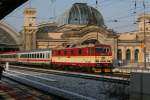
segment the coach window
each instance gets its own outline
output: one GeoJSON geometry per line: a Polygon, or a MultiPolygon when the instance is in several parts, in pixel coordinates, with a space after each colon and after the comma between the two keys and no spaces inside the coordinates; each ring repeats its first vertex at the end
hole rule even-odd
{"type": "Polygon", "coordinates": [[[44,58],[47,58],[46,53],[43,53],[44,58]]]}
{"type": "Polygon", "coordinates": [[[34,54],[32,54],[32,58],[34,58],[34,54]]]}
{"type": "Polygon", "coordinates": [[[34,58],[34,54],[32,54],[32,58],[34,58]]]}
{"type": "Polygon", "coordinates": [[[40,58],[40,53],[36,53],[36,58],[40,58]]]}
{"type": "Polygon", "coordinates": [[[33,58],[33,54],[31,54],[31,58],[33,58]]]}
{"type": "Polygon", "coordinates": [[[46,58],[46,53],[43,53],[43,58],[46,58]]]}
{"type": "Polygon", "coordinates": [[[41,52],[40,54],[40,58],[43,58],[43,54],[41,52]]]}
{"type": "Polygon", "coordinates": [[[33,54],[33,58],[35,58],[35,54],[33,54]]]}
{"type": "Polygon", "coordinates": [[[39,58],[41,58],[41,53],[39,53],[39,58]]]}
{"type": "Polygon", "coordinates": [[[47,54],[47,58],[49,58],[50,54],[48,52],[47,54]]]}
{"type": "Polygon", "coordinates": [[[41,58],[41,53],[38,53],[38,58],[41,58]]]}
{"type": "Polygon", "coordinates": [[[39,58],[37,57],[38,55],[36,52],[34,55],[34,58],[39,58]]]}
{"type": "Polygon", "coordinates": [[[45,54],[43,53],[42,52],[43,58],[45,58],[45,54]]]}
{"type": "Polygon", "coordinates": [[[33,55],[33,58],[37,58],[37,54],[35,52],[33,55]]]}
{"type": "Polygon", "coordinates": [[[44,58],[44,56],[42,52],[41,54],[41,58],[44,58]]]}
{"type": "Polygon", "coordinates": [[[35,53],[35,58],[39,58],[38,53],[35,53]]]}
{"type": "Polygon", "coordinates": [[[39,58],[42,58],[42,53],[39,53],[39,58]]]}
{"type": "Polygon", "coordinates": [[[26,54],[26,58],[28,58],[28,54],[26,54]]]}
{"type": "Polygon", "coordinates": [[[46,53],[46,58],[49,58],[49,53],[46,53]]]}

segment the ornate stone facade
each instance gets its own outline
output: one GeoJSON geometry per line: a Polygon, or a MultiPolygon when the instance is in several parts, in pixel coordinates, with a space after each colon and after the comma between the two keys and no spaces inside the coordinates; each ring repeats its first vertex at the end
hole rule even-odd
{"type": "Polygon", "coordinates": [[[144,15],[140,15],[138,19],[139,25],[138,23],[139,29],[139,31],[138,32],[128,33],[123,33],[119,34],[118,43],[118,59],[123,61],[125,63],[135,63],[140,65],[144,63],[144,47],[146,48],[146,52],[145,53],[146,57],[146,61],[148,65],[150,62],[150,44],[149,46],[150,38],[150,15],[146,15],[148,14],[144,15]],[[145,38],[145,43],[144,41],[145,38]]]}
{"type": "MultiPolygon", "coordinates": [[[[106,44],[111,45],[113,53],[114,63],[120,61],[118,60],[122,61],[123,66],[124,65],[129,64],[137,64],[142,65],[144,61],[143,42],[145,36],[146,42],[146,49],[147,55],[150,51],[150,45],[148,44],[150,34],[149,32],[150,30],[150,24],[146,22],[150,22],[150,18],[149,15],[139,17],[139,31],[137,32],[123,33],[115,33],[111,30],[107,29],[105,25],[104,24],[102,16],[96,9],[90,7],[85,4],[82,4],[78,3],[73,5],[74,11],[74,13],[70,10],[63,14],[63,20],[62,18],[63,23],[58,23],[61,21],[59,21],[55,23],[47,23],[41,24],[38,26],[37,32],[36,28],[32,27],[37,25],[33,24],[34,22],[35,24],[35,19],[31,19],[34,21],[31,21],[33,25],[30,26],[30,23],[27,22],[25,25],[25,35],[28,35],[29,30],[31,29],[35,30],[34,31],[30,33],[34,33],[36,31],[36,38],[31,37],[31,38],[27,40],[28,42],[32,43],[29,48],[32,49],[34,48],[33,45],[37,47],[37,49],[50,48],[60,48],[73,47],[82,45],[99,44],[106,44]],[[82,17],[76,18],[71,15],[77,15],[82,17]],[[92,20],[88,18],[88,17],[96,16],[92,20]],[[91,12],[85,13],[84,14],[85,9],[86,9],[91,12]],[[147,18],[145,19],[145,25],[143,22],[143,18],[147,18]],[[91,13],[94,15],[89,16],[90,14],[88,13],[91,13]],[[79,10],[75,10],[77,8],[79,10]],[[64,19],[64,15],[66,16],[64,19]],[[145,30],[143,29],[145,26],[145,30]],[[33,44],[35,43],[36,45],[33,44]]],[[[35,18],[35,12],[32,10],[34,13],[31,18],[35,18]]],[[[148,58],[147,56],[147,61],[148,61],[150,57],[148,58]]],[[[27,17],[26,15],[25,20],[27,17]]]]}

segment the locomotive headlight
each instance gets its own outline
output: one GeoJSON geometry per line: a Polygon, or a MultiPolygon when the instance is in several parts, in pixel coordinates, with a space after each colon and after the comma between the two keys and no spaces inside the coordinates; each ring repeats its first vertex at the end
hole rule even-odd
{"type": "Polygon", "coordinates": [[[99,62],[98,58],[97,60],[96,58],[96,62],[99,62]]]}
{"type": "Polygon", "coordinates": [[[107,62],[112,62],[109,60],[107,60],[107,62]]]}
{"type": "Polygon", "coordinates": [[[105,57],[101,57],[102,60],[105,60],[105,57]]]}

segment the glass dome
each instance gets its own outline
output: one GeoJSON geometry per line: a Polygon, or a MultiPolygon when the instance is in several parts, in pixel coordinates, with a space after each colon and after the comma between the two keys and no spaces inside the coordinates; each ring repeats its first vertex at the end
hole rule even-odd
{"type": "Polygon", "coordinates": [[[72,9],[67,10],[62,16],[61,15],[59,19],[58,17],[58,23],[61,25],[69,24],[82,25],[93,25],[104,26],[104,21],[102,16],[100,12],[96,9],[90,6],[89,6],[85,3],[76,3],[70,8],[72,9]]]}

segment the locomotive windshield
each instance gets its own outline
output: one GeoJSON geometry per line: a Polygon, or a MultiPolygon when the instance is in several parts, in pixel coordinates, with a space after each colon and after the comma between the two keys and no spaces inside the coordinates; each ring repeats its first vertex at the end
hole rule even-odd
{"type": "Polygon", "coordinates": [[[110,48],[106,48],[102,47],[104,48],[100,47],[97,47],[96,50],[97,53],[105,53],[110,52],[110,48]]]}

